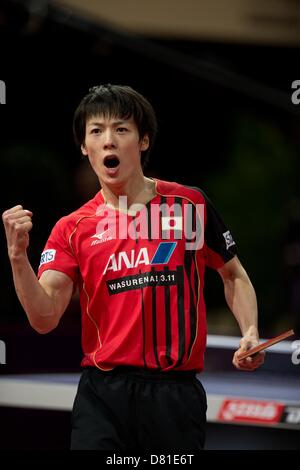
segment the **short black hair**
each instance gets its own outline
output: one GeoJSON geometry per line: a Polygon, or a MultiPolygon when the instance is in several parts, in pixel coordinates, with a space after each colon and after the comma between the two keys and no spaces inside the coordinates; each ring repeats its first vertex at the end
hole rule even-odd
{"type": "Polygon", "coordinates": [[[75,112],[73,122],[73,130],[75,142],[79,148],[85,142],[86,124],[87,120],[94,116],[114,117],[122,119],[128,119],[132,117],[138,129],[139,137],[141,139],[147,134],[149,138],[149,146],[147,150],[143,152],[141,162],[143,166],[148,162],[149,154],[154,142],[157,131],[157,121],[153,107],[146,98],[129,86],[106,84],[93,87],[89,89],[89,93],[82,99],[75,112]]]}

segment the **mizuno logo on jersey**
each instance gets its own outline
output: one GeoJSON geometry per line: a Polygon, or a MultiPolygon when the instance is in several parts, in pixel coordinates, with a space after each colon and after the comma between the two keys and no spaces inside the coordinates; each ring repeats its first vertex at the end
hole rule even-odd
{"type": "Polygon", "coordinates": [[[109,228],[99,233],[97,233],[91,237],[92,239],[94,238],[93,243],[92,241],[91,246],[105,242],[113,239],[112,235],[111,237],[110,229],[109,228]]]}
{"type": "Polygon", "coordinates": [[[97,233],[90,238],[92,238],[103,239],[104,235],[106,235],[109,231],[109,229],[108,229],[104,231],[103,232],[98,234],[99,233],[97,233]]]}
{"type": "Polygon", "coordinates": [[[146,247],[141,249],[137,252],[133,249],[128,253],[124,251],[117,253],[113,253],[109,258],[103,273],[104,275],[108,271],[112,271],[117,272],[124,268],[127,269],[135,268],[141,265],[150,265],[167,264],[169,261],[175,249],[177,242],[163,242],[159,244],[159,245],[150,262],[149,254],[146,247]]]}

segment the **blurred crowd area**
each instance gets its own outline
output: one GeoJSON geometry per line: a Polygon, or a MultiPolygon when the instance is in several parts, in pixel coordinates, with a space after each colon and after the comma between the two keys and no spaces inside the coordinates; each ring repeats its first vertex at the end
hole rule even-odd
{"type": "MultiPolygon", "coordinates": [[[[41,252],[55,222],[93,197],[99,189],[96,177],[73,143],[72,120],[76,106],[89,87],[102,83],[128,84],[144,94],[152,103],[157,113],[159,132],[146,173],[147,175],[202,188],[211,199],[231,230],[238,245],[239,255],[251,278],[258,295],[261,337],[271,337],[292,327],[300,335],[300,110],[289,108],[292,82],[297,79],[297,48],[186,40],[148,39],[138,47],[139,38],[124,40],[105,28],[97,30],[68,23],[65,18],[45,17],[37,19],[20,6],[16,9],[7,1],[0,8],[0,44],[1,56],[0,79],[6,83],[6,104],[0,107],[1,212],[19,203],[34,213],[29,254],[33,267],[37,269],[41,252]],[[234,76],[242,86],[235,88],[230,80],[220,79],[227,74],[234,76]],[[277,99],[271,100],[273,89],[287,100],[286,107],[277,99]],[[212,71],[209,76],[200,72],[205,63],[212,71]],[[251,79],[253,86],[247,94],[247,79],[251,79]]],[[[77,367],[80,359],[80,314],[78,298],[74,297],[57,330],[42,338],[29,327],[14,291],[3,229],[1,233],[0,337],[9,343],[15,335],[19,335],[23,358],[20,363],[20,350],[11,352],[11,363],[26,366],[34,353],[28,344],[36,345],[35,352],[43,344],[45,357],[40,358],[41,367],[54,362],[53,357],[68,340],[70,345],[70,367],[77,367]]],[[[225,303],[221,279],[215,272],[207,272],[205,290],[208,315],[208,331],[212,334],[239,334],[236,324],[225,303]]]]}

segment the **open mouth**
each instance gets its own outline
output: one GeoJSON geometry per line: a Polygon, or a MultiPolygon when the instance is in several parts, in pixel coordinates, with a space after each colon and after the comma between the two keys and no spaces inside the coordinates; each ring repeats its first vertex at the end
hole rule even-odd
{"type": "Polygon", "coordinates": [[[116,168],[120,163],[120,162],[117,156],[113,155],[108,155],[110,156],[106,156],[104,160],[104,165],[108,168],[116,168]]]}

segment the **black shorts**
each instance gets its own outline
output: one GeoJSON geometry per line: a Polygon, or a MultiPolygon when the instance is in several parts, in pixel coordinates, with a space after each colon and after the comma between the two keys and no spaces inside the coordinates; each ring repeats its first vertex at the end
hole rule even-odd
{"type": "Polygon", "coordinates": [[[193,372],[162,372],[126,367],[119,367],[111,371],[105,372],[95,368],[87,368],[83,371],[74,403],[72,417],[71,450],[116,450],[120,451],[137,450],[144,452],[153,451],[193,451],[203,449],[205,440],[206,411],[207,405],[205,391],[193,372]]]}

